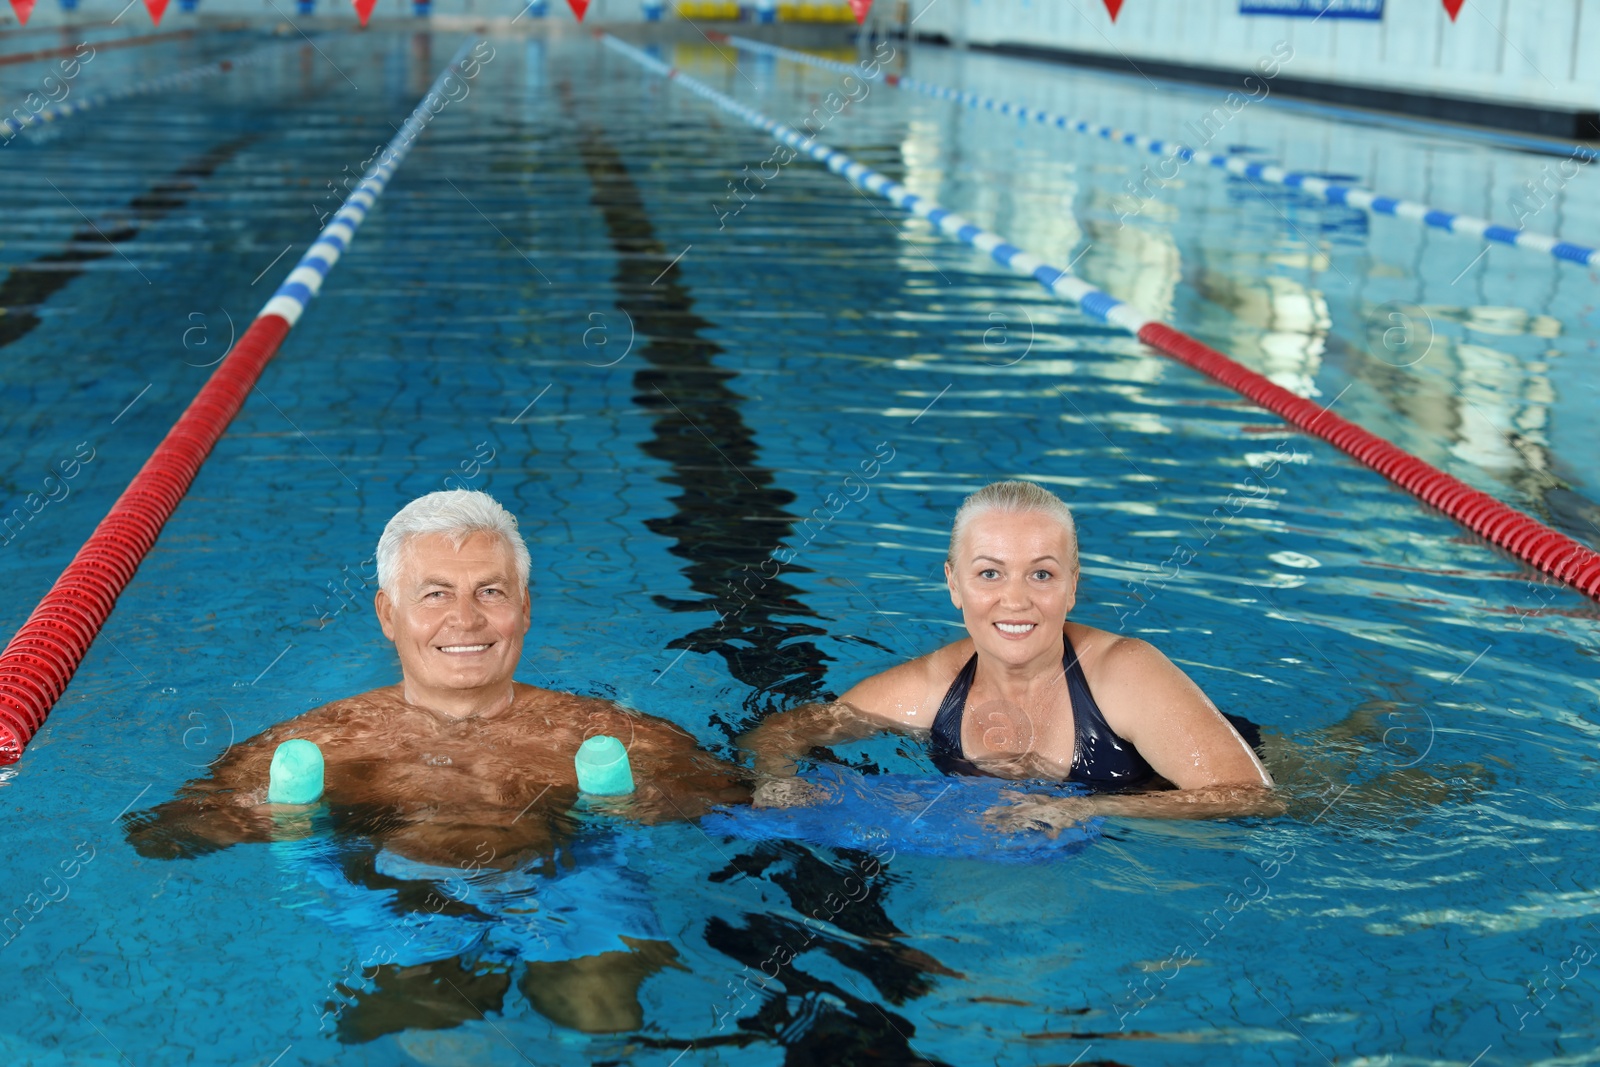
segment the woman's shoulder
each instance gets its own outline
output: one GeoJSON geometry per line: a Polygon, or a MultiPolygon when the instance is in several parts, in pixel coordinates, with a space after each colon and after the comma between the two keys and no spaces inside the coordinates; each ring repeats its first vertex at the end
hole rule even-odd
{"type": "Polygon", "coordinates": [[[1187,674],[1153,644],[1143,639],[1068,623],[1067,633],[1097,703],[1113,728],[1126,737],[1137,721],[1151,715],[1164,716],[1175,708],[1210,706],[1210,702],[1187,674]]]}
{"type": "Polygon", "coordinates": [[[838,699],[870,715],[898,723],[922,726],[930,725],[944,694],[973,653],[971,638],[962,639],[887,669],[858,683],[838,699]]]}
{"type": "Polygon", "coordinates": [[[1092,682],[1098,677],[1104,676],[1108,679],[1156,662],[1167,662],[1165,657],[1155,646],[1140,638],[1119,634],[1080,624],[1068,622],[1065,627],[1065,634],[1086,677],[1092,682]]]}

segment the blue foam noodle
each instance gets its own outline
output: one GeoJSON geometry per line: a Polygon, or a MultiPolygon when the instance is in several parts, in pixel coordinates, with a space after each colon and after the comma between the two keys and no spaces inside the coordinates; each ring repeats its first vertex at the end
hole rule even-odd
{"type": "Polygon", "coordinates": [[[1000,794],[1012,790],[1051,796],[1082,795],[1082,788],[1073,784],[970,777],[927,777],[899,774],[864,775],[847,768],[825,766],[804,778],[826,794],[822,802],[795,808],[726,808],[703,817],[700,824],[707,833],[747,840],[793,840],[824,847],[879,851],[886,845],[898,853],[1020,864],[1048,863],[1082,851],[1100,837],[1100,818],[1091,819],[1082,826],[1064,829],[1054,839],[1042,831],[1002,832],[986,824],[986,810],[1007,802],[1000,794]]]}

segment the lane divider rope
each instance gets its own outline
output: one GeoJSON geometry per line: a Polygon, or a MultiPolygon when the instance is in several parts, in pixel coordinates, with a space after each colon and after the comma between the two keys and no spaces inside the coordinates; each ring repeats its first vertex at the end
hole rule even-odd
{"type": "Polygon", "coordinates": [[[983,229],[811,137],[767,117],[634,47],[606,34],[604,45],[674,82],[821,163],[858,187],[921,217],[945,235],[976,248],[1016,273],[1031,277],[1090,316],[1129,331],[1142,342],[1229,387],[1298,428],[1329,443],[1538,570],[1600,601],[1600,553],[1508,506],[1307,399],[1300,397],[1188,335],[1149,317],[1065,270],[1048,264],[998,235],[983,229]]]}
{"type": "MultiPolygon", "coordinates": [[[[845,72],[853,76],[923,93],[934,98],[959,102],[973,108],[996,111],[1017,118],[1142,149],[1162,157],[1198,162],[1246,179],[1298,189],[1332,203],[1415,221],[1448,232],[1508,245],[1586,266],[1600,266],[1600,250],[1483,219],[1438,209],[1419,202],[1381,195],[1365,188],[1246,159],[1194,149],[1175,141],[1164,141],[1033,108],[881,71],[869,78],[858,67],[732,35],[726,39],[741,49],[777,56],[820,68],[845,72]]],[[[1600,157],[1600,149],[1578,148],[1572,158],[1587,152],[1586,164],[1600,157]]]]}
{"type": "Polygon", "coordinates": [[[211,450],[244,403],[268,363],[316,293],[432,115],[425,103],[439,93],[471,47],[471,41],[459,50],[374,165],[294,267],[54,584],[0,655],[0,764],[15,762],[64,691],[123,591],[188,489],[211,450]]]}
{"type": "MultiPolygon", "coordinates": [[[[191,28],[175,31],[163,31],[136,36],[112,37],[97,41],[85,41],[99,51],[141,46],[169,40],[182,40],[198,35],[203,30],[191,28]]],[[[69,45],[60,47],[0,55],[0,66],[33,62],[43,59],[74,55],[78,45],[69,45]]],[[[229,32],[245,27],[246,22],[233,25],[216,27],[214,32],[229,32]]],[[[71,25],[50,28],[54,32],[72,29],[71,25]]],[[[81,24],[76,28],[80,30],[90,28],[81,24]]],[[[109,25],[110,23],[90,24],[93,25],[109,25]]]]}
{"type": "Polygon", "coordinates": [[[17,108],[0,122],[0,129],[7,135],[1,144],[8,144],[11,138],[29,126],[39,126],[114,102],[136,96],[160,92],[235,69],[261,62],[272,55],[301,42],[276,42],[240,56],[224,59],[112,90],[103,91],[47,107],[36,113],[27,113],[22,119],[16,118],[17,108]]]}

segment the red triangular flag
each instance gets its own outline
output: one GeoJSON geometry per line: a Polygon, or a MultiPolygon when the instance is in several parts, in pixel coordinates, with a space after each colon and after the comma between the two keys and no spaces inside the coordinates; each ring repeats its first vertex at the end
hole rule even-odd
{"type": "Polygon", "coordinates": [[[1444,7],[1448,15],[1452,22],[1456,21],[1458,15],[1460,10],[1464,4],[1464,0],[1443,0],[1444,7]]]}
{"type": "Polygon", "coordinates": [[[1116,21],[1122,7],[1124,0],[1103,0],[1113,23],[1116,21]]]}
{"type": "Polygon", "coordinates": [[[12,6],[20,23],[25,25],[29,18],[35,5],[35,0],[11,0],[12,6]]]}
{"type": "Polygon", "coordinates": [[[849,0],[849,5],[853,13],[858,24],[862,24],[871,8],[872,0],[849,0]]]}
{"type": "Polygon", "coordinates": [[[360,25],[364,28],[367,26],[372,10],[375,4],[376,0],[352,0],[354,8],[358,16],[360,25]]]}
{"type": "Polygon", "coordinates": [[[569,3],[578,21],[581,22],[585,16],[590,0],[568,0],[569,3]]]}
{"type": "Polygon", "coordinates": [[[167,6],[168,0],[144,0],[146,6],[152,19],[153,24],[158,25],[161,18],[164,13],[167,6]]]}

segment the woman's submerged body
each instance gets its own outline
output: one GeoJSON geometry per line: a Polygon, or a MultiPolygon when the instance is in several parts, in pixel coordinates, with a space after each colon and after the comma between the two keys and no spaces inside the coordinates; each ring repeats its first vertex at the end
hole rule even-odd
{"type": "Polygon", "coordinates": [[[1018,797],[1016,804],[992,811],[997,825],[1061,827],[1098,813],[1188,818],[1276,812],[1271,779],[1247,743],[1188,676],[1149,643],[1065,621],[1075,601],[1077,571],[1074,532],[1054,515],[1040,510],[981,510],[957,527],[946,572],[953,603],[961,610],[970,636],[864,680],[831,705],[815,705],[774,716],[744,738],[760,772],[773,777],[758,793],[758,803],[791,803],[805,791],[791,782],[795,761],[813,747],[853,740],[887,728],[933,732],[936,756],[965,761],[974,769],[1004,777],[1078,780],[1096,789],[1129,789],[1163,780],[1174,788],[1143,794],[1076,798],[1018,797]]]}
{"type": "MultiPolygon", "coordinates": [[[[1066,779],[1098,791],[1132,791],[1148,785],[1159,776],[1133,746],[1113,730],[1096,701],[1069,634],[1064,630],[1064,651],[1061,663],[1075,747],[1066,779]]],[[[968,758],[967,752],[987,748],[990,742],[1015,744],[1018,739],[1031,740],[1031,723],[1025,719],[1013,723],[1003,710],[991,711],[987,728],[980,714],[975,717],[982,734],[967,740],[967,708],[976,679],[978,656],[975,650],[945,693],[932,724],[932,753],[936,766],[947,773],[988,775],[978,761],[968,758]],[[1003,737],[991,737],[997,729],[1003,737]]]]}

